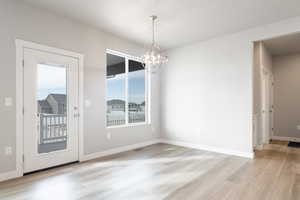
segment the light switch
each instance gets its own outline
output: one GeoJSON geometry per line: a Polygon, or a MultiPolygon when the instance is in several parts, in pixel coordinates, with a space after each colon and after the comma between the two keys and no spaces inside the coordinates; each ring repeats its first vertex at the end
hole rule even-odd
{"type": "Polygon", "coordinates": [[[4,103],[6,107],[8,107],[12,106],[13,102],[11,97],[5,97],[4,103]]]}
{"type": "Polygon", "coordinates": [[[85,107],[87,108],[91,107],[91,101],[89,100],[85,100],[85,107]]]}
{"type": "Polygon", "coordinates": [[[12,153],[12,147],[8,146],[6,147],[5,148],[5,155],[11,155],[12,153]]]}
{"type": "Polygon", "coordinates": [[[109,131],[107,134],[107,139],[110,140],[111,140],[111,133],[109,131]]]}

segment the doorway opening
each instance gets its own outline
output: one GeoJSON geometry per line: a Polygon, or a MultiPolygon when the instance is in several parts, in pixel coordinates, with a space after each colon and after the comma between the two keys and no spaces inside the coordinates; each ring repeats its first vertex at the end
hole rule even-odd
{"type": "Polygon", "coordinates": [[[253,89],[254,98],[253,101],[253,122],[254,126],[253,143],[254,149],[261,150],[272,141],[281,141],[287,143],[291,141],[300,141],[300,80],[299,76],[300,72],[300,33],[296,33],[255,42],[254,43],[253,89]]]}

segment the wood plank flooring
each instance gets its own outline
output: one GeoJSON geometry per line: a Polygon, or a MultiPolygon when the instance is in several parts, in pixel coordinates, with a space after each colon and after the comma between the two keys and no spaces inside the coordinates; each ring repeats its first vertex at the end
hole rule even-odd
{"type": "Polygon", "coordinates": [[[0,183],[0,200],[106,200],[158,200],[162,199],[171,200],[242,200],[300,200],[300,149],[287,147],[287,142],[273,141],[270,145],[266,145],[262,151],[257,151],[255,160],[233,156],[163,144],[158,144],[104,158],[54,169],[29,175],[21,178],[0,183]]]}

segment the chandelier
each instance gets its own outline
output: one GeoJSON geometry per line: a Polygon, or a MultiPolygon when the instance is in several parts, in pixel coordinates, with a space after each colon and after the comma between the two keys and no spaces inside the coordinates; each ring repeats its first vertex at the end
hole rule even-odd
{"type": "Polygon", "coordinates": [[[167,56],[163,55],[159,46],[156,44],[155,39],[155,32],[154,28],[155,24],[155,20],[157,20],[157,16],[153,15],[154,16],[150,16],[150,17],[152,21],[152,43],[150,47],[142,57],[141,55],[142,62],[145,63],[146,67],[152,71],[156,70],[158,68],[163,64],[168,62],[168,60],[167,56]]]}

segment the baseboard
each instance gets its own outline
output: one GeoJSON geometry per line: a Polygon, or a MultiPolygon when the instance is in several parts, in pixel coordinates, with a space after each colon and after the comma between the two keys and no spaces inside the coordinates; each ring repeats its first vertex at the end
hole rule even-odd
{"type": "Polygon", "coordinates": [[[119,147],[104,151],[90,154],[86,155],[84,155],[80,162],[86,161],[98,158],[111,155],[128,151],[144,147],[155,144],[160,143],[161,143],[161,140],[157,139],[155,140],[148,141],[146,142],[138,143],[136,144],[119,147]]]}
{"type": "Polygon", "coordinates": [[[225,154],[239,156],[239,157],[254,158],[254,153],[242,152],[225,149],[213,147],[205,145],[194,144],[190,143],[183,142],[171,140],[161,139],[157,139],[155,140],[149,141],[121,147],[116,148],[100,152],[89,154],[84,156],[80,161],[81,162],[86,161],[111,155],[140,148],[159,143],[163,143],[168,144],[190,148],[209,151],[225,154]]]}
{"type": "MultiPolygon", "coordinates": [[[[125,146],[112,149],[101,152],[85,155],[83,157],[80,161],[81,162],[98,158],[102,157],[119,153],[136,149],[159,143],[161,143],[161,140],[157,139],[155,140],[153,140],[145,142],[125,146]]],[[[5,181],[11,179],[17,178],[23,176],[23,174],[20,174],[20,172],[16,170],[15,170],[13,171],[12,171],[4,173],[0,173],[0,182],[5,181]]]]}
{"type": "Polygon", "coordinates": [[[257,145],[253,148],[256,150],[263,150],[263,145],[261,144],[259,145],[257,145]]]}
{"type": "Polygon", "coordinates": [[[202,150],[214,152],[231,155],[242,157],[250,158],[253,159],[254,157],[254,153],[252,152],[243,152],[231,150],[220,148],[205,145],[195,144],[185,142],[170,140],[164,140],[166,139],[162,140],[159,142],[164,143],[179,146],[181,146],[189,148],[202,150]]]}
{"type": "MultiPolygon", "coordinates": [[[[84,155],[80,162],[86,161],[98,158],[128,151],[144,147],[155,144],[162,143],[185,147],[195,149],[210,151],[225,154],[239,156],[239,157],[254,158],[254,153],[244,152],[235,151],[226,149],[218,148],[205,145],[194,144],[185,142],[171,140],[161,139],[156,139],[150,141],[129,145],[108,150],[100,152],[84,155]]],[[[16,171],[12,171],[5,173],[0,174],[0,182],[22,176],[19,171],[15,170],[16,171]]]]}
{"type": "Polygon", "coordinates": [[[289,141],[300,142],[300,138],[290,137],[275,136],[273,136],[270,138],[274,140],[289,141]]]}
{"type": "Polygon", "coordinates": [[[19,175],[21,174],[16,170],[7,172],[4,173],[0,173],[0,182],[16,178],[20,177],[23,175],[19,175]]]}

